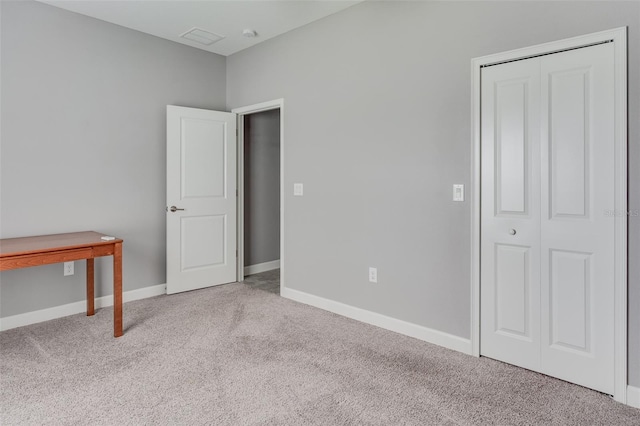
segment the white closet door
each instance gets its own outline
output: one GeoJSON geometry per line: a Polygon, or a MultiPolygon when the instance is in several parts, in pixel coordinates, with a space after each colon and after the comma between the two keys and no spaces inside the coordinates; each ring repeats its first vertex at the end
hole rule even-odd
{"type": "Polygon", "coordinates": [[[614,394],[614,217],[606,213],[614,209],[615,167],[614,148],[614,44],[609,43],[485,68],[482,72],[482,110],[481,307],[481,354],[537,371],[610,394],[614,394]]]}
{"type": "Polygon", "coordinates": [[[482,178],[481,338],[481,354],[538,371],[540,364],[540,286],[540,179],[539,150],[540,68],[538,59],[530,59],[482,69],[482,147],[481,160],[482,178]]]}
{"type": "Polygon", "coordinates": [[[610,394],[614,393],[614,217],[605,213],[614,209],[614,50],[612,42],[547,56],[541,58],[542,106],[541,122],[542,148],[542,204],[542,281],[542,366],[545,373],[610,394]]]}

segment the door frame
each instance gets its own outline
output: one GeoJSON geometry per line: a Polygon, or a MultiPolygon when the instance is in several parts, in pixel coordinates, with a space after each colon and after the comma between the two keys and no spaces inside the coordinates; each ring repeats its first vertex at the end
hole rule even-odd
{"type": "Polygon", "coordinates": [[[284,216],[285,211],[284,196],[284,101],[283,98],[273,100],[247,106],[232,109],[232,112],[237,114],[237,127],[238,131],[237,144],[237,186],[238,190],[237,205],[237,246],[238,250],[237,263],[237,281],[240,282],[244,280],[244,117],[251,114],[278,109],[280,112],[280,172],[280,286],[281,292],[284,287],[284,216]]]}
{"type": "Polygon", "coordinates": [[[472,160],[471,165],[472,186],[471,209],[472,214],[471,227],[472,232],[471,245],[471,294],[472,298],[471,315],[471,343],[473,356],[480,356],[480,310],[481,210],[481,177],[480,173],[481,137],[481,67],[491,65],[584,47],[610,41],[614,42],[615,132],[615,206],[614,219],[615,237],[614,260],[615,264],[614,289],[614,354],[614,400],[627,403],[627,252],[627,145],[627,26],[614,29],[590,34],[471,59],[472,160]]]}

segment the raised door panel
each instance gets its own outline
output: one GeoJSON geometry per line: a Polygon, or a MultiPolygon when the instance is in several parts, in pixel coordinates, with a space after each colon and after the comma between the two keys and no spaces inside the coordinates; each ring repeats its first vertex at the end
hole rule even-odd
{"type": "Polygon", "coordinates": [[[226,123],[217,121],[188,118],[182,118],[181,123],[181,199],[212,197],[225,197],[226,189],[225,177],[226,173],[226,123]]]}
{"type": "Polygon", "coordinates": [[[495,264],[496,284],[494,314],[495,322],[494,330],[499,333],[520,339],[532,340],[530,329],[531,323],[531,289],[530,248],[501,244],[497,244],[495,248],[495,264]]]}
{"type": "Polygon", "coordinates": [[[551,217],[589,218],[590,170],[590,136],[589,132],[591,116],[590,93],[591,67],[565,70],[548,74],[548,91],[549,147],[551,154],[549,197],[550,195],[551,217]]]}
{"type": "Polygon", "coordinates": [[[550,254],[550,289],[548,302],[550,307],[550,333],[549,344],[557,349],[563,350],[576,351],[583,355],[591,355],[591,337],[593,332],[592,315],[592,309],[593,298],[592,291],[593,271],[591,259],[592,253],[575,252],[552,250],[550,254]]]}
{"type": "Polygon", "coordinates": [[[227,261],[226,255],[227,237],[226,215],[211,215],[207,216],[185,217],[181,219],[181,231],[182,237],[181,244],[182,248],[181,253],[181,271],[186,271],[221,265],[225,265],[227,261]]]}
{"type": "Polygon", "coordinates": [[[528,196],[528,152],[527,148],[528,138],[528,116],[527,112],[528,92],[528,79],[495,82],[495,178],[496,214],[527,214],[528,196]]]}

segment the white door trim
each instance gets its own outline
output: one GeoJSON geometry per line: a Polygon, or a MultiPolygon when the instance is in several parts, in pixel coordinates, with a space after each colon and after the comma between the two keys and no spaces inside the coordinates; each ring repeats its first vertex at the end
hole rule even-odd
{"type": "Polygon", "coordinates": [[[269,101],[243,107],[232,109],[232,112],[237,114],[238,118],[237,159],[238,163],[237,170],[238,187],[237,208],[238,219],[237,224],[238,236],[237,279],[239,282],[244,280],[244,116],[255,113],[277,109],[280,109],[280,287],[281,291],[285,287],[284,280],[284,219],[285,215],[284,202],[285,197],[284,184],[284,99],[278,99],[269,101]]]}
{"type": "Polygon", "coordinates": [[[471,269],[472,273],[471,288],[472,303],[471,310],[471,339],[473,355],[480,356],[480,233],[481,229],[480,218],[481,187],[480,174],[480,128],[481,124],[480,107],[480,71],[482,66],[520,59],[577,48],[613,40],[615,48],[615,181],[615,271],[614,283],[615,289],[615,386],[614,399],[626,404],[627,394],[627,27],[615,29],[509,51],[472,59],[471,63],[472,135],[472,187],[471,208],[472,214],[471,269]]]}

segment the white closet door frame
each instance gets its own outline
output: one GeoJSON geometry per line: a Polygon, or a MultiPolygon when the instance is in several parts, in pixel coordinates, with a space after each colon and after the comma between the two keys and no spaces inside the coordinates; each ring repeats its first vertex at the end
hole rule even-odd
{"type": "Polygon", "coordinates": [[[481,67],[506,62],[593,45],[605,42],[613,42],[615,47],[615,198],[615,297],[615,378],[614,400],[627,404],[627,210],[627,27],[614,29],[562,40],[472,59],[471,63],[472,83],[472,142],[473,156],[471,173],[473,181],[471,201],[472,217],[472,262],[471,267],[472,275],[471,290],[472,294],[471,339],[473,355],[480,356],[480,260],[481,253],[480,222],[481,183],[480,176],[480,148],[481,138],[480,85],[481,67]]]}

